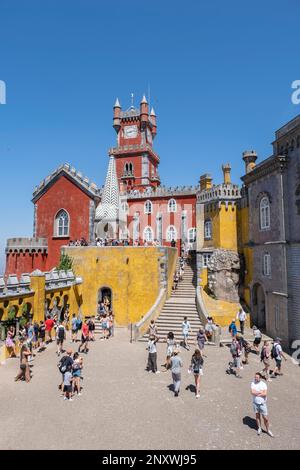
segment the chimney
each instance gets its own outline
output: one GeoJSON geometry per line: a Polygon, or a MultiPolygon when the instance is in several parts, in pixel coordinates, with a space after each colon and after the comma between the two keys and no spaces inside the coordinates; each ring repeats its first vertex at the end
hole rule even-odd
{"type": "Polygon", "coordinates": [[[246,174],[252,171],[255,167],[256,166],[257,154],[255,150],[248,150],[243,152],[243,159],[245,163],[245,168],[246,174]]]}
{"type": "Polygon", "coordinates": [[[231,167],[229,163],[222,165],[223,174],[224,184],[230,184],[231,182],[231,167]]]}
{"type": "Polygon", "coordinates": [[[200,191],[210,189],[212,186],[212,179],[211,175],[207,174],[205,174],[200,176],[200,191]]]}
{"type": "Polygon", "coordinates": [[[117,97],[115,104],[113,108],[113,126],[116,132],[118,133],[120,129],[121,125],[121,107],[118,99],[117,97]]]}

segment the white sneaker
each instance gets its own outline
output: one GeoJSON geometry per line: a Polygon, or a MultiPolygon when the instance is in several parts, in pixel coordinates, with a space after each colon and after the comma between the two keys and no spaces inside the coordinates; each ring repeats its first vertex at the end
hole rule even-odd
{"type": "Polygon", "coordinates": [[[272,379],[268,378],[270,379],[267,379],[267,382],[272,382],[272,379]]]}
{"type": "Polygon", "coordinates": [[[160,374],[160,371],[157,371],[154,373],[159,374],[160,374]]]}
{"type": "Polygon", "coordinates": [[[262,429],[260,428],[258,428],[257,433],[257,435],[261,435],[262,431],[262,429]]]}
{"type": "Polygon", "coordinates": [[[270,437],[274,437],[274,434],[269,430],[267,433],[270,437]]]}
{"type": "Polygon", "coordinates": [[[198,393],[196,396],[196,399],[200,398],[200,395],[198,393]]]}
{"type": "Polygon", "coordinates": [[[69,398],[69,401],[73,401],[73,399],[71,398],[69,398]]]}
{"type": "Polygon", "coordinates": [[[65,396],[62,398],[65,400],[67,400],[67,397],[65,396]]]}
{"type": "Polygon", "coordinates": [[[83,394],[79,392],[78,395],[79,396],[81,396],[83,394]]]}

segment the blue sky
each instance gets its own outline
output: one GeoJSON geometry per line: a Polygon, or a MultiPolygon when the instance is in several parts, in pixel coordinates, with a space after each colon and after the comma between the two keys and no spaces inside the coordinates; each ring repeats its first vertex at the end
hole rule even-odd
{"type": "MultiPolygon", "coordinates": [[[[235,0],[185,1],[153,0],[149,2],[118,0],[112,2],[97,0],[0,0],[0,79],[6,82],[8,103],[0,106],[0,123],[1,195],[2,215],[0,225],[0,252],[4,251],[5,239],[14,236],[31,236],[33,212],[31,197],[34,186],[61,163],[69,162],[100,185],[104,180],[107,164],[107,149],[115,143],[115,133],[112,127],[112,107],[117,95],[124,109],[130,105],[130,93],[134,92],[136,105],[150,83],[151,101],[158,116],[158,132],[154,147],[161,156],[160,175],[166,185],[196,184],[201,173],[210,172],[216,181],[221,181],[221,163],[231,161],[234,182],[238,182],[244,168],[241,156],[243,150],[255,147],[261,159],[269,156],[275,130],[300,112],[300,107],[291,103],[291,82],[300,78],[299,61],[300,53],[299,0],[242,2],[235,0]]],[[[4,256],[0,256],[0,273],[3,267],[4,256]]]]}

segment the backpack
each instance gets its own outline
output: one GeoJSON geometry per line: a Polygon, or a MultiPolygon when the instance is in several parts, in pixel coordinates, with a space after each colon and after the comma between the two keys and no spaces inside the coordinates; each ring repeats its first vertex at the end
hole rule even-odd
{"type": "Polygon", "coordinates": [[[69,356],[64,356],[58,364],[58,368],[61,373],[63,374],[65,373],[67,369],[66,360],[68,357],[69,356]]]}
{"type": "Polygon", "coordinates": [[[59,326],[57,332],[58,339],[63,340],[65,336],[65,330],[63,326],[59,326]]]}
{"type": "Polygon", "coordinates": [[[276,359],[278,356],[277,345],[275,342],[275,345],[274,343],[271,351],[271,355],[272,359],[276,359]]]}
{"type": "Polygon", "coordinates": [[[79,319],[78,319],[76,324],[78,329],[80,330],[82,327],[82,321],[79,319]]]}
{"type": "Polygon", "coordinates": [[[238,348],[237,344],[233,344],[233,342],[230,347],[230,352],[233,356],[237,356],[238,348]]]}

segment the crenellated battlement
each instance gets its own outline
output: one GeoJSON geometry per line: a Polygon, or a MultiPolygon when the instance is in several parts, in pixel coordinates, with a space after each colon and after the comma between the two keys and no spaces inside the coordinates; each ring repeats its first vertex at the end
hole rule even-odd
{"type": "Polygon", "coordinates": [[[48,253],[48,242],[46,238],[11,238],[7,240],[6,249],[6,253],[10,253],[14,252],[17,253],[28,252],[32,253],[35,252],[39,252],[48,253]]]}

